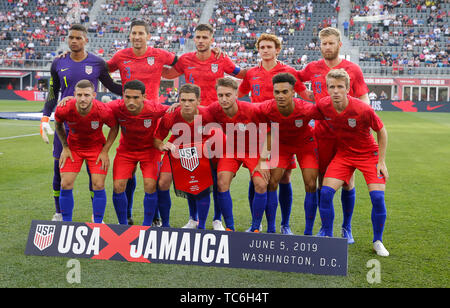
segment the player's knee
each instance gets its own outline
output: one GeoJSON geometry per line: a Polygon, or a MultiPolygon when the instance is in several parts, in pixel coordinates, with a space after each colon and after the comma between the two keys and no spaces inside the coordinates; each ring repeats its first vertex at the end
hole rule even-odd
{"type": "Polygon", "coordinates": [[[279,185],[278,181],[272,177],[271,177],[269,181],[269,183],[267,187],[268,190],[271,191],[276,191],[278,189],[278,185],[279,185]]]}
{"type": "Polygon", "coordinates": [[[158,189],[164,191],[169,190],[172,182],[172,175],[169,173],[161,173],[159,178],[158,181],[158,189]]]}
{"type": "Polygon", "coordinates": [[[220,192],[225,192],[229,190],[230,186],[230,181],[225,177],[219,175],[217,181],[217,185],[219,193],[220,192]]]}
{"type": "Polygon", "coordinates": [[[255,189],[255,192],[261,194],[266,192],[267,190],[268,185],[267,184],[261,177],[254,177],[253,180],[254,185],[255,189]]]}
{"type": "Polygon", "coordinates": [[[114,193],[118,194],[124,192],[126,189],[126,181],[122,181],[114,180],[113,183],[113,187],[114,193]]]}
{"type": "Polygon", "coordinates": [[[144,189],[145,193],[151,194],[155,192],[156,190],[156,180],[148,178],[144,178],[144,189]]]}
{"type": "Polygon", "coordinates": [[[282,177],[280,181],[280,183],[285,184],[289,184],[291,181],[291,172],[290,170],[286,170],[282,177]]]}
{"type": "Polygon", "coordinates": [[[311,179],[312,180],[305,181],[305,191],[311,193],[316,191],[317,187],[316,181],[311,179]]]}

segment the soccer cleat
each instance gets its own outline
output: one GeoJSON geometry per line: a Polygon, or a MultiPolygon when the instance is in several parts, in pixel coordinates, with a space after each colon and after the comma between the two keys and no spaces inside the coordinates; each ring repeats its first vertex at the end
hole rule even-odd
{"type": "Polygon", "coordinates": [[[321,237],[329,237],[326,233],[324,229],[322,227],[317,234],[316,235],[316,236],[321,237]]]}
{"type": "Polygon", "coordinates": [[[380,240],[378,240],[373,243],[373,250],[380,256],[385,257],[389,256],[389,252],[386,249],[383,244],[380,240]]]}
{"type": "Polygon", "coordinates": [[[256,229],[250,232],[254,233],[259,233],[261,232],[257,229],[256,229]]]}
{"type": "Polygon", "coordinates": [[[128,219],[127,217],[127,221],[128,225],[134,225],[134,219],[133,221],[132,217],[129,217],[128,219]]]}
{"type": "Polygon", "coordinates": [[[342,238],[346,238],[348,242],[348,244],[353,244],[355,242],[352,235],[351,229],[342,228],[341,232],[342,238]]]}
{"type": "MultiPolygon", "coordinates": [[[[253,227],[250,226],[245,232],[250,233],[248,232],[252,232],[251,229],[253,227]]],[[[259,228],[259,230],[262,230],[263,226],[262,225],[262,221],[259,228]]]]}
{"type": "MultiPolygon", "coordinates": [[[[94,215],[92,215],[91,218],[92,223],[95,223],[94,219],[94,215]]],[[[102,222],[100,223],[105,224],[103,220],[102,221],[102,222]]]]}
{"type": "Polygon", "coordinates": [[[52,218],[52,221],[63,221],[62,214],[60,213],[55,213],[52,218]]]}
{"type": "Polygon", "coordinates": [[[294,234],[291,230],[289,226],[282,225],[280,229],[280,233],[286,235],[294,235],[294,234]]]}
{"type": "Polygon", "coordinates": [[[152,223],[152,227],[161,227],[162,225],[162,220],[158,218],[155,218],[152,223]]]}
{"type": "Polygon", "coordinates": [[[226,228],[225,231],[229,231],[233,232],[235,231],[229,228],[226,228]]]}
{"type": "Polygon", "coordinates": [[[189,219],[188,223],[181,228],[190,229],[197,229],[198,223],[199,222],[192,219],[189,219]]]}
{"type": "Polygon", "coordinates": [[[213,230],[222,231],[226,230],[225,229],[222,224],[222,221],[220,220],[215,220],[212,222],[213,230]]]}

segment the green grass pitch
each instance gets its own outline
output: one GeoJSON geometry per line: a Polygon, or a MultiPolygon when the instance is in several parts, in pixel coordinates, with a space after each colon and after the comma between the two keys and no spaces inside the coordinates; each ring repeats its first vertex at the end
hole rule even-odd
{"type": "MultiPolygon", "coordinates": [[[[356,172],[357,201],[353,217],[353,233],[356,243],[348,248],[348,276],[336,277],[305,274],[195,266],[158,264],[145,264],[81,259],[81,284],[69,284],[66,279],[68,258],[25,256],[24,252],[31,219],[50,220],[54,212],[54,207],[51,188],[53,167],[51,145],[44,144],[39,134],[39,121],[0,120],[0,287],[125,287],[247,288],[347,287],[449,287],[450,201],[450,114],[438,113],[419,113],[379,112],[389,134],[387,164],[390,176],[386,193],[386,202],[388,213],[384,236],[384,242],[391,255],[386,258],[376,256],[372,251],[371,203],[362,173],[356,172]],[[381,283],[370,284],[365,277],[369,271],[367,261],[377,259],[381,266],[381,283]]],[[[247,194],[249,176],[247,170],[240,170],[231,188],[234,205],[237,230],[242,232],[249,226],[250,218],[247,194]]],[[[74,221],[90,221],[91,211],[87,177],[84,167],[77,180],[74,190],[75,200],[74,221]]],[[[291,219],[291,226],[295,234],[301,234],[304,226],[303,209],[304,187],[298,168],[293,173],[294,204],[291,219]]],[[[171,225],[179,228],[186,223],[188,216],[187,202],[172,195],[171,225]]],[[[0,101],[0,111],[40,111],[43,103],[15,101],[0,101]]],[[[143,191],[141,174],[138,170],[138,183],[135,195],[134,215],[136,223],[141,223],[143,216],[143,191]]],[[[108,174],[106,186],[108,200],[105,223],[117,223],[112,203],[112,176],[108,174]]],[[[336,220],[334,234],[339,235],[342,218],[341,207],[338,193],[335,200],[336,220]]],[[[321,218],[317,215],[314,232],[318,231],[321,218]]],[[[110,153],[112,159],[115,153],[114,147],[110,153]]],[[[207,225],[211,229],[211,218],[207,225]]]]}

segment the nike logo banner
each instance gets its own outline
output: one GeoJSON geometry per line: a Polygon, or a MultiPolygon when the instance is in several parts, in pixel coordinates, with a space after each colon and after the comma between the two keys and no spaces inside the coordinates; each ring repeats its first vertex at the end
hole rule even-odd
{"type": "Polygon", "coordinates": [[[375,111],[391,111],[414,112],[450,112],[450,103],[442,102],[443,101],[435,102],[420,101],[402,100],[397,100],[393,101],[389,100],[371,100],[370,104],[375,111]]]}
{"type": "Polygon", "coordinates": [[[345,276],[347,272],[347,251],[348,245],[346,239],[305,236],[287,236],[276,234],[259,234],[239,232],[169,228],[154,228],[136,225],[130,226],[123,225],[67,222],[41,221],[33,220],[30,229],[25,254],[37,256],[55,256],[73,258],[87,258],[101,260],[112,260],[130,262],[193,265],[280,271],[285,272],[298,272],[315,274],[345,276]]]}

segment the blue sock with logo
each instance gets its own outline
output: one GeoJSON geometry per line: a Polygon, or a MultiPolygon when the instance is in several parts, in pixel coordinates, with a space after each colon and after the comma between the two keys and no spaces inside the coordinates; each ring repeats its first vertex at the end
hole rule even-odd
{"type": "Polygon", "coordinates": [[[232,199],[230,193],[229,189],[228,191],[222,192],[218,192],[218,200],[220,207],[224,220],[226,227],[226,228],[230,229],[234,231],[234,220],[232,207],[233,207],[232,199]]]}
{"type": "Polygon", "coordinates": [[[126,187],[125,192],[127,199],[128,202],[127,207],[127,218],[131,218],[132,217],[132,213],[134,198],[134,194],[136,187],[136,177],[134,173],[132,177],[133,178],[128,179],[126,187]]]}
{"type": "Polygon", "coordinates": [[[114,207],[118,220],[119,224],[123,225],[127,225],[128,223],[127,218],[127,201],[128,203],[127,197],[125,192],[119,193],[117,193],[113,192],[113,203],[114,207]]]}
{"type": "Polygon", "coordinates": [[[144,209],[144,217],[143,226],[151,226],[157,209],[158,203],[157,196],[157,192],[155,191],[154,193],[148,194],[150,193],[145,193],[144,200],[143,199],[144,209]]]}
{"type": "Polygon", "coordinates": [[[314,224],[317,211],[317,205],[318,207],[317,198],[317,190],[316,192],[310,193],[311,192],[306,192],[304,203],[305,219],[305,226],[304,235],[312,235],[313,229],[314,224]]]}
{"type": "Polygon", "coordinates": [[[170,191],[169,189],[164,191],[162,190],[157,190],[158,202],[158,209],[160,213],[162,222],[162,227],[170,227],[170,216],[171,202],[170,191]]]}
{"type": "Polygon", "coordinates": [[[267,192],[260,194],[255,191],[254,198],[253,197],[252,218],[252,224],[251,231],[257,230],[258,229],[259,230],[266,206],[267,200],[267,192]]]}
{"type": "Polygon", "coordinates": [[[378,240],[382,241],[382,237],[387,214],[385,203],[385,195],[384,191],[370,191],[370,196],[372,204],[372,210],[371,217],[373,228],[374,237],[373,238],[373,242],[378,240]]]}
{"type": "Polygon", "coordinates": [[[199,220],[197,228],[200,229],[205,229],[206,221],[207,219],[210,206],[210,194],[208,194],[203,197],[199,199],[195,200],[196,202],[198,212],[198,216],[199,220]]]}
{"type": "Polygon", "coordinates": [[[334,210],[333,202],[333,198],[336,191],[332,188],[327,186],[322,186],[321,191],[319,211],[322,222],[322,228],[326,236],[332,237],[333,234],[334,210]]]}
{"type": "Polygon", "coordinates": [[[343,214],[343,222],[342,227],[348,230],[351,230],[351,221],[354,208],[355,204],[356,197],[355,188],[352,188],[354,189],[348,191],[343,189],[341,191],[341,199],[343,214]]]}
{"type": "Polygon", "coordinates": [[[94,195],[92,203],[93,209],[94,222],[97,223],[102,223],[105,212],[107,200],[105,189],[101,189],[103,190],[93,190],[94,195]]]}
{"type": "Polygon", "coordinates": [[[268,224],[267,228],[267,232],[270,233],[275,233],[276,231],[276,216],[278,204],[278,200],[277,191],[267,191],[267,199],[266,212],[267,224],[268,224]]]}
{"type": "Polygon", "coordinates": [[[53,186],[53,191],[55,206],[55,212],[57,213],[61,213],[60,205],[59,201],[60,193],[61,188],[60,187],[61,180],[60,173],[59,164],[59,160],[54,160],[54,170],[52,188],[53,186]]]}
{"type": "Polygon", "coordinates": [[[286,184],[280,183],[279,186],[279,194],[278,196],[280,205],[281,215],[281,225],[284,226],[289,226],[289,223],[292,206],[293,198],[293,194],[291,182],[286,184]]]}
{"type": "Polygon", "coordinates": [[[72,218],[74,206],[73,189],[67,190],[61,189],[59,199],[61,212],[63,219],[63,221],[72,221],[72,218]]]}

